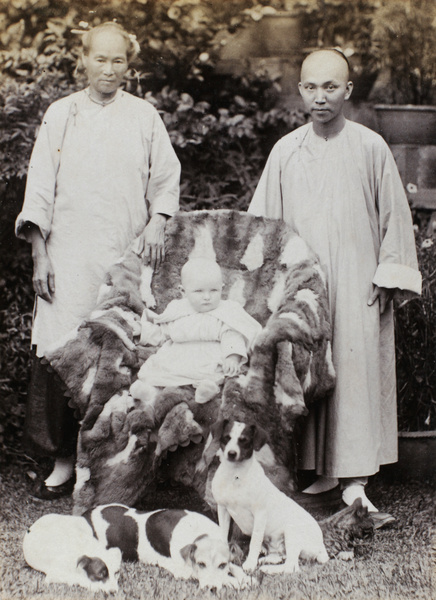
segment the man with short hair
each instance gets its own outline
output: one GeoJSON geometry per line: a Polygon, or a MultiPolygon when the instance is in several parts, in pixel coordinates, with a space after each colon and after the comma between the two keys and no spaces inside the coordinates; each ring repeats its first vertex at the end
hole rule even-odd
{"type": "Polygon", "coordinates": [[[332,330],[332,351],[337,380],[333,395],[315,407],[308,418],[300,444],[300,468],[316,470],[319,479],[305,491],[308,495],[324,493],[341,483],[343,501],[350,505],[358,496],[373,514],[377,527],[395,520],[389,515],[380,513],[367,497],[364,488],[369,476],[379,471],[380,465],[397,462],[397,444],[395,356],[392,298],[398,289],[420,294],[421,287],[410,211],[395,161],[386,143],[378,134],[344,117],[344,105],[352,93],[348,61],[341,52],[332,49],[312,52],[303,62],[299,90],[312,121],[283,137],[273,148],[249,208],[253,214],[282,219],[291,224],[317,253],[327,278],[332,330]]]}

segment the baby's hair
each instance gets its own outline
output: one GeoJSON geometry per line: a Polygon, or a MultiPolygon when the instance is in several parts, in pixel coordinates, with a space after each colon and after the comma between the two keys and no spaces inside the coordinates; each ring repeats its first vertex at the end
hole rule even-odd
{"type": "Polygon", "coordinates": [[[350,76],[351,70],[351,66],[349,61],[345,54],[344,55],[343,51],[337,48],[332,47],[328,47],[326,48],[319,48],[315,50],[314,50],[309,54],[307,55],[303,61],[302,66],[307,59],[316,54],[322,52],[330,52],[337,55],[342,58],[345,62],[347,66],[348,72],[348,77],[350,76]]]}
{"type": "Polygon", "coordinates": [[[217,262],[212,259],[200,258],[194,258],[188,260],[183,266],[181,270],[181,278],[182,284],[186,278],[199,273],[206,273],[209,275],[215,275],[222,279],[222,274],[221,269],[217,262]]]}
{"type": "Polygon", "coordinates": [[[100,32],[112,30],[122,36],[126,42],[127,48],[126,53],[128,62],[131,62],[138,55],[140,48],[135,36],[133,34],[129,34],[121,25],[113,21],[109,21],[98,25],[83,34],[82,41],[83,53],[88,56],[92,43],[93,37],[100,32]]]}

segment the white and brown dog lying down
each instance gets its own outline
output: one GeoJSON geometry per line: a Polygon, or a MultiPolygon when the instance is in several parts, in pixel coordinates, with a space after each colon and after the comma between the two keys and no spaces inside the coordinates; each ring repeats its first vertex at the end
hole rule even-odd
{"type": "Polygon", "coordinates": [[[63,582],[72,585],[76,584],[93,589],[109,589],[109,581],[116,584],[115,570],[107,564],[106,557],[114,553],[118,558],[118,568],[121,560],[134,561],[138,560],[146,564],[157,565],[169,571],[177,578],[198,580],[201,587],[219,588],[226,586],[238,589],[248,586],[252,581],[240,567],[231,563],[229,544],[223,540],[219,526],[210,519],[198,513],[185,510],[165,509],[148,512],[139,511],[120,504],[109,504],[94,508],[80,517],[72,517],[65,515],[47,515],[36,522],[25,536],[23,545],[25,558],[30,566],[47,574],[47,582],[63,582]],[[107,580],[102,576],[108,571],[110,576],[107,580]],[[96,582],[96,569],[101,580],[96,582]],[[107,568],[105,572],[102,561],[106,562],[107,568]],[[83,538],[87,539],[88,547],[83,542],[83,538]]]}
{"type": "Polygon", "coordinates": [[[223,540],[219,526],[207,517],[199,513],[181,509],[162,509],[149,512],[139,511],[120,504],[109,504],[94,508],[83,515],[92,528],[96,538],[108,548],[120,548],[123,560],[134,561],[138,560],[146,564],[159,566],[169,571],[177,578],[198,580],[200,587],[219,588],[226,586],[238,589],[246,587],[251,581],[240,567],[231,563],[231,554],[228,542],[223,540]]]}
{"type": "Polygon", "coordinates": [[[108,549],[93,536],[92,529],[84,518],[76,516],[55,514],[47,514],[36,521],[27,531],[23,540],[23,551],[26,562],[33,568],[46,574],[45,583],[62,583],[70,585],[78,585],[95,592],[101,590],[109,592],[118,590],[117,580],[121,562],[121,551],[117,548],[108,549]]]}
{"type": "Polygon", "coordinates": [[[253,571],[257,566],[262,547],[266,548],[267,554],[262,560],[262,571],[269,573],[284,573],[299,571],[299,557],[315,560],[321,564],[330,560],[324,544],[322,531],[316,520],[303,508],[273,485],[253,453],[259,450],[266,441],[266,434],[254,425],[249,425],[236,421],[223,420],[217,423],[212,430],[213,437],[220,440],[220,464],[212,480],[212,493],[217,504],[219,524],[222,530],[223,539],[227,540],[232,518],[244,534],[251,537],[248,555],[243,565],[244,570],[253,571]]]}

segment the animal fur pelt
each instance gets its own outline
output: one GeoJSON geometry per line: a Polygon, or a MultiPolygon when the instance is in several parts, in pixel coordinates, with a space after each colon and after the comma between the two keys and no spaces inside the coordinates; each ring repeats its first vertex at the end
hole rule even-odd
{"type": "Polygon", "coordinates": [[[334,371],[331,360],[330,329],[325,277],[316,257],[303,240],[285,223],[235,211],[218,210],[180,213],[167,222],[165,263],[154,274],[131,249],[109,271],[92,314],[67,340],[63,340],[47,354],[47,359],[66,384],[71,395],[71,403],[81,421],[77,462],[77,481],[74,495],[76,515],[94,505],[117,501],[133,506],[161,473],[164,457],[172,477],[194,487],[207,499],[207,471],[212,463],[211,448],[203,452],[210,427],[220,415],[246,420],[253,417],[270,435],[270,442],[262,460],[267,473],[279,487],[290,494],[293,488],[293,454],[292,433],[296,419],[306,414],[309,405],[327,394],[334,385],[334,371]],[[138,345],[140,318],[145,306],[160,314],[170,301],[179,297],[180,269],[192,257],[208,257],[216,260],[222,268],[224,283],[223,297],[237,301],[263,326],[244,374],[225,381],[221,395],[203,405],[195,403],[191,387],[150,389],[134,397],[128,392],[139,367],[155,349],[138,345]]]}

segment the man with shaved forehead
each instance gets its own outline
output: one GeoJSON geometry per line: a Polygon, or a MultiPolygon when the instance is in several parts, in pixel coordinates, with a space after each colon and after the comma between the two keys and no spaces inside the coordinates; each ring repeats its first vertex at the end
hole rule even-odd
{"type": "Polygon", "coordinates": [[[352,93],[348,62],[341,52],[331,49],[312,52],[303,62],[299,90],[312,121],[283,137],[273,148],[249,208],[250,213],[286,220],[317,252],[327,277],[331,317],[333,360],[337,377],[335,392],[310,414],[300,444],[300,468],[315,470],[319,479],[304,492],[311,494],[326,493],[340,482],[344,502],[349,505],[359,496],[372,513],[377,528],[394,520],[392,516],[380,513],[366,496],[365,487],[368,477],[379,471],[380,465],[397,462],[396,379],[392,297],[398,289],[420,294],[421,288],[410,210],[393,156],[384,140],[374,131],[344,118],[344,105],[352,93]]]}

